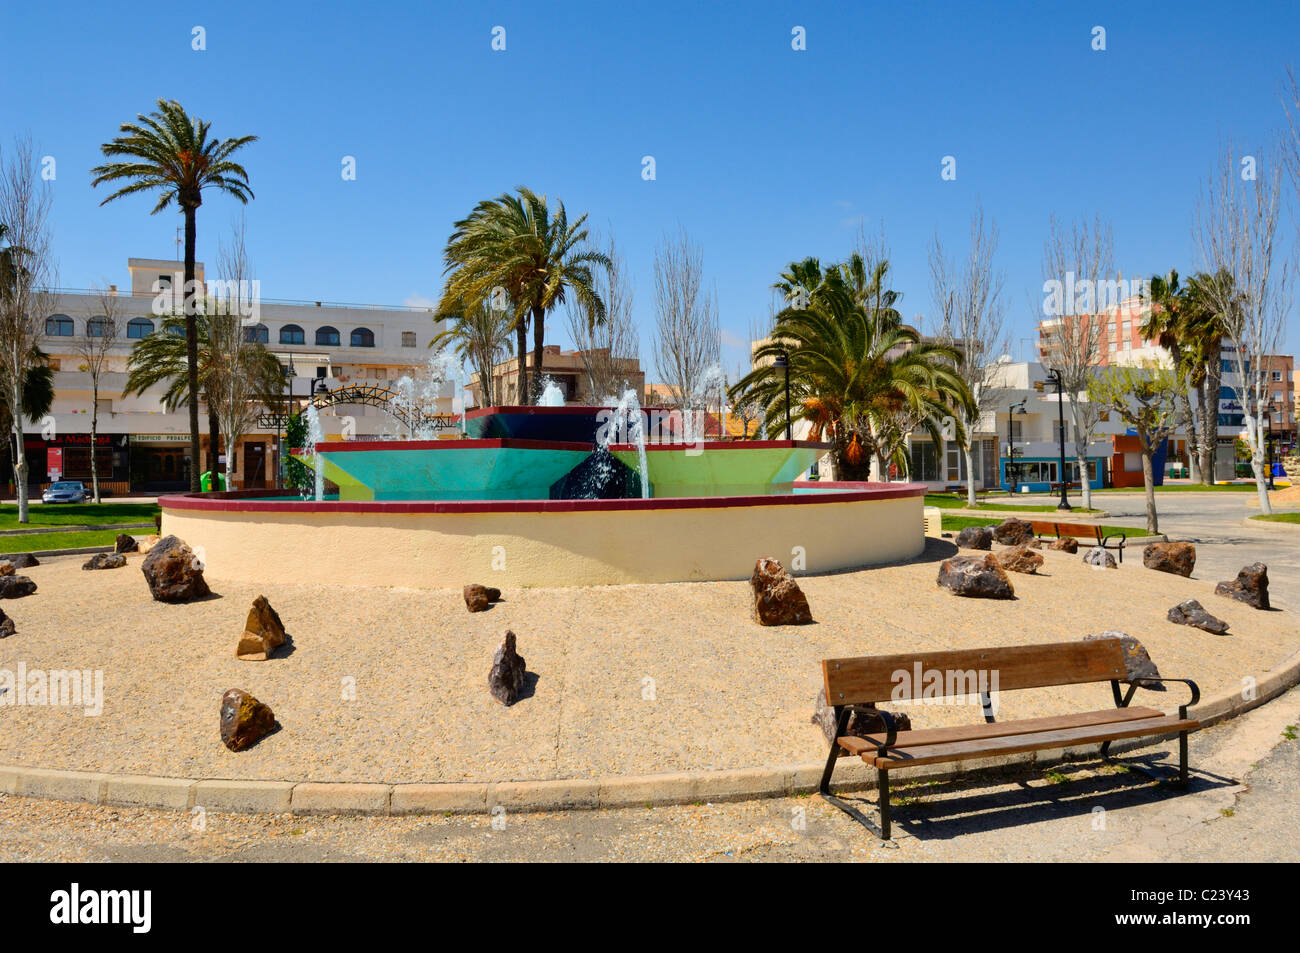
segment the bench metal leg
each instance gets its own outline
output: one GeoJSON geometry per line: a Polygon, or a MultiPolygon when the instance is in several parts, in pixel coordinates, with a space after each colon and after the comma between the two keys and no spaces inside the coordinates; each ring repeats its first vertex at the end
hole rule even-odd
{"type": "Polygon", "coordinates": [[[889,785],[889,772],[877,768],[879,809],[881,818],[881,839],[889,842],[891,838],[891,811],[889,785]]]}

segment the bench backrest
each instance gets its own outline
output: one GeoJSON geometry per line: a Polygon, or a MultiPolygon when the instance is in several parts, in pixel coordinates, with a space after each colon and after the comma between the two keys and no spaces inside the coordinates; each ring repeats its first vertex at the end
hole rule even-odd
{"type": "Polygon", "coordinates": [[[831,706],[903,700],[918,697],[933,697],[936,672],[941,696],[973,694],[991,688],[1001,691],[1125,679],[1125,668],[1121,643],[1117,638],[1099,640],[822,660],[827,702],[831,706]]]}
{"type": "Polygon", "coordinates": [[[1051,534],[1057,536],[1094,537],[1101,540],[1101,528],[1097,524],[1077,523],[1072,523],[1056,521],[1030,520],[1033,530],[1037,534],[1051,534]]]}

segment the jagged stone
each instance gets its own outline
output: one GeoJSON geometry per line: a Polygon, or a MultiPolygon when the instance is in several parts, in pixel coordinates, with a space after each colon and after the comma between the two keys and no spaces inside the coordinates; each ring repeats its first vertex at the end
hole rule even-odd
{"type": "Polygon", "coordinates": [[[1154,542],[1145,546],[1143,553],[1143,563],[1146,568],[1187,577],[1190,577],[1196,563],[1196,550],[1194,544],[1183,542],[1154,542]]]}
{"type": "Polygon", "coordinates": [[[246,622],[245,629],[237,645],[236,655],[239,660],[262,661],[268,660],[277,648],[285,643],[286,637],[285,630],[280,618],[264,595],[259,595],[252,604],[246,622]]]}
{"type": "Polygon", "coordinates": [[[1049,549],[1056,551],[1063,551],[1072,554],[1077,554],[1079,546],[1077,538],[1070,536],[1064,536],[1056,539],[1050,544],[1049,549]]]}
{"type": "Polygon", "coordinates": [[[1197,600],[1187,600],[1172,608],[1167,612],[1167,619],[1173,623],[1192,626],[1219,635],[1226,633],[1229,627],[1228,623],[1208,613],[1197,600]]]}
{"type": "Polygon", "coordinates": [[[1094,546],[1087,551],[1082,558],[1083,562],[1096,568],[1117,568],[1117,564],[1115,559],[1111,553],[1099,546],[1094,546]]]}
{"type": "Polygon", "coordinates": [[[1041,554],[1031,550],[1027,544],[1022,544],[1003,550],[996,554],[999,565],[1006,571],[1028,574],[1034,574],[1043,564],[1044,560],[1041,554]]]}
{"type": "Polygon", "coordinates": [[[6,638],[15,634],[16,630],[14,621],[0,609],[0,639],[6,638]]]}
{"type": "Polygon", "coordinates": [[[960,548],[966,548],[982,550],[991,550],[993,539],[993,530],[987,526],[967,526],[960,530],[955,540],[955,544],[960,548]]]}
{"type": "Polygon", "coordinates": [[[16,569],[21,569],[28,568],[40,565],[40,561],[33,555],[29,553],[15,553],[4,556],[4,561],[8,562],[16,569]]]}
{"type": "Polygon", "coordinates": [[[993,538],[998,544],[1013,546],[1026,544],[1030,540],[1034,538],[1033,528],[1031,523],[1015,517],[1009,517],[992,529],[993,538]]]}
{"type": "Polygon", "coordinates": [[[126,557],[119,553],[95,553],[82,566],[82,570],[103,570],[121,568],[126,565],[126,557]]]}
{"type": "Polygon", "coordinates": [[[116,536],[115,543],[115,553],[126,553],[137,552],[139,548],[138,544],[134,537],[125,533],[121,533],[116,536]]]}
{"type": "Polygon", "coordinates": [[[0,560],[0,576],[6,576],[13,575],[16,571],[15,567],[12,562],[5,560],[0,560]]]}
{"type": "Polygon", "coordinates": [[[813,621],[806,597],[797,583],[778,560],[766,557],[758,559],[750,581],[753,592],[753,616],[760,625],[782,625],[807,624],[813,621]]]}
{"type": "Polygon", "coordinates": [[[1258,609],[1267,609],[1271,607],[1268,593],[1269,583],[1266,563],[1256,562],[1245,567],[1239,572],[1235,580],[1219,583],[1214,590],[1216,594],[1228,597],[1247,604],[1258,609]]]}
{"type": "Polygon", "coordinates": [[[510,706],[517,701],[526,681],[525,659],[516,651],[516,635],[508,629],[494,655],[492,666],[488,679],[489,690],[493,697],[506,706],[510,706]]]}
{"type": "MultiPolygon", "coordinates": [[[[1084,636],[1085,641],[1112,638],[1120,640],[1126,671],[1126,681],[1140,680],[1160,677],[1158,669],[1147,651],[1137,639],[1124,632],[1116,630],[1108,630],[1098,634],[1084,636]]],[[[1153,682],[1147,686],[1153,690],[1164,691],[1164,686],[1153,682]]]]}
{"type": "Polygon", "coordinates": [[[229,689],[222,697],[220,712],[220,733],[222,741],[229,750],[237,752],[249,748],[276,728],[276,720],[272,710],[249,693],[240,689],[229,689]]]}
{"type": "Polygon", "coordinates": [[[11,575],[0,576],[0,599],[12,599],[21,598],[37,592],[37,584],[27,576],[13,574],[11,575]]]}
{"type": "MultiPolygon", "coordinates": [[[[878,715],[865,712],[855,711],[849,714],[844,736],[864,737],[871,734],[886,732],[884,720],[878,715]]],[[[825,688],[819,690],[811,720],[813,724],[818,725],[829,743],[834,741],[836,724],[834,709],[826,703],[825,688]]],[[[904,713],[889,712],[893,717],[899,732],[912,730],[912,724],[908,715],[904,713]]],[[[837,757],[848,756],[847,752],[837,746],[837,757]]]]}
{"type": "Polygon", "coordinates": [[[182,603],[207,596],[210,591],[204,578],[202,565],[190,547],[176,536],[166,536],[152,547],[140,566],[155,601],[170,603],[182,603]]]}
{"type": "Polygon", "coordinates": [[[942,563],[939,570],[937,582],[957,595],[974,598],[1009,599],[1014,598],[1014,588],[992,552],[984,556],[954,556],[942,563]]]}

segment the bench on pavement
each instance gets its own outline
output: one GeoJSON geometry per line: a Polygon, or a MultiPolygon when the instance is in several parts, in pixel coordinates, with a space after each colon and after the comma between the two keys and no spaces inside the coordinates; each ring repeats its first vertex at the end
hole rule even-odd
{"type": "Polygon", "coordinates": [[[1118,553],[1119,560],[1122,564],[1124,547],[1127,537],[1122,531],[1104,535],[1101,525],[1089,523],[1075,523],[1052,520],[1029,520],[1037,537],[1052,536],[1058,538],[1065,536],[1072,536],[1078,538],[1090,538],[1095,540],[1095,545],[1118,553]]]}
{"type": "Polygon", "coordinates": [[[1179,784],[1188,782],[1188,733],[1200,726],[1186,712],[1200,700],[1199,687],[1189,679],[1144,678],[1130,682],[1126,693],[1120,689],[1127,676],[1121,643],[1117,638],[1086,641],[822,660],[827,703],[834,708],[836,729],[819,789],[823,798],[853,816],[886,841],[891,840],[890,772],[901,768],[1100,743],[1101,758],[1107,759],[1110,743],[1123,738],[1179,735],[1179,784]],[[1004,722],[995,721],[989,692],[1069,685],[1110,681],[1115,708],[1004,722]],[[946,697],[979,695],[985,722],[965,726],[898,731],[893,715],[875,707],[876,703],[930,697],[936,690],[946,697]],[[876,768],[880,827],[830,793],[830,781],[841,749],[876,768]],[[1177,681],[1189,687],[1191,697],[1174,718],[1156,709],[1129,705],[1138,686],[1177,681]],[[862,736],[845,735],[848,718],[855,711],[877,715],[885,729],[862,736]],[[941,688],[934,685],[932,672],[939,675],[941,688]]]}

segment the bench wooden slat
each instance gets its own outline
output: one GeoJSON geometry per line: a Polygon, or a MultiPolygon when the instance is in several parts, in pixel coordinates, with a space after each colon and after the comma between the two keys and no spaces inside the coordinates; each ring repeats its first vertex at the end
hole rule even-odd
{"type": "Polygon", "coordinates": [[[1075,728],[1025,734],[994,739],[985,739],[921,746],[909,749],[890,749],[885,756],[872,759],[874,766],[882,770],[979,757],[993,757],[1021,752],[1101,742],[1139,736],[1190,731],[1199,727],[1198,721],[1163,716],[1115,724],[1075,728]]]}
{"type": "Polygon", "coordinates": [[[1035,534],[1040,535],[1052,535],[1060,538],[1061,536],[1092,537],[1100,541],[1103,537],[1100,524],[1075,523],[1052,520],[1029,520],[1035,534]]]}
{"type": "MultiPolygon", "coordinates": [[[[926,684],[918,684],[915,675],[919,664],[923,678],[929,672],[943,673],[946,684],[949,673],[997,674],[996,690],[1001,691],[1122,679],[1126,676],[1121,645],[1118,639],[1098,640],[1023,646],[1014,646],[822,660],[827,702],[832,706],[902,700],[922,696],[926,684]]],[[[969,691],[979,691],[978,686],[972,685],[969,691]]]]}
{"type": "MultiPolygon", "coordinates": [[[[1071,715],[1049,716],[1002,723],[985,723],[899,732],[896,737],[894,748],[911,748],[928,745],[1008,736],[1124,722],[1164,716],[1160,710],[1144,707],[1107,709],[1071,715]]],[[[854,755],[873,754],[885,740],[884,733],[874,733],[863,736],[848,736],[838,739],[840,747],[854,755]]]]}

